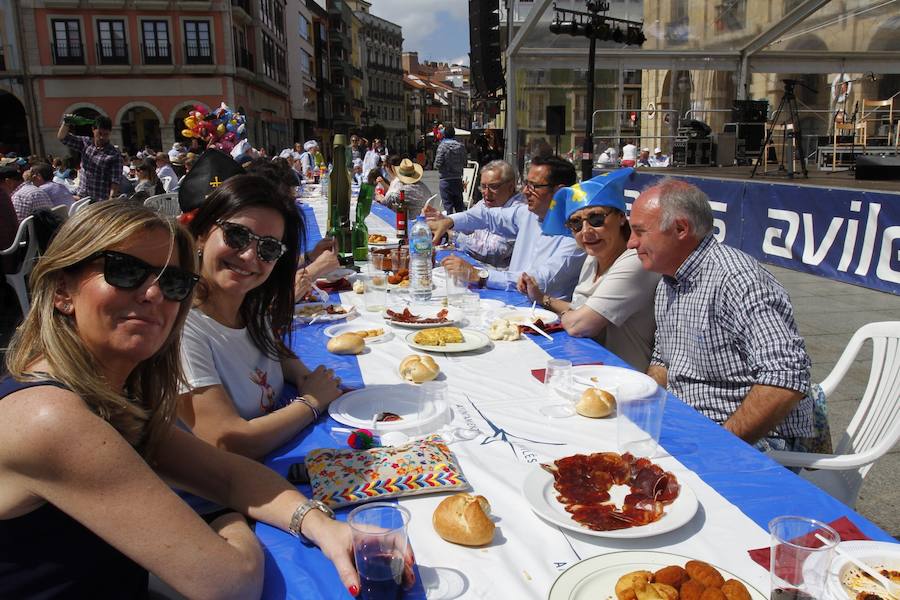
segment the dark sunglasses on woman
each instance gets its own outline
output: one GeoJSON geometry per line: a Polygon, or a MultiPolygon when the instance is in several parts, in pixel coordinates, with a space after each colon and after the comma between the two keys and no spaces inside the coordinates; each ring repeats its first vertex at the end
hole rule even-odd
{"type": "Polygon", "coordinates": [[[583,218],[578,217],[567,220],[565,224],[566,226],[573,234],[581,231],[584,222],[586,222],[592,227],[597,228],[602,227],[606,219],[610,213],[606,212],[599,212],[597,213],[592,213],[583,218]]]}
{"type": "Polygon", "coordinates": [[[97,252],[78,264],[90,263],[99,258],[104,258],[103,276],[106,283],[119,289],[128,290],[138,289],[151,275],[156,275],[156,281],[164,298],[171,301],[181,302],[190,295],[195,285],[199,279],[198,275],[174,266],[156,267],[128,254],[109,250],[97,252]]]}
{"type": "Polygon", "coordinates": [[[243,225],[219,219],[216,223],[223,231],[223,238],[227,246],[235,250],[243,251],[255,240],[257,244],[256,253],[263,262],[273,262],[282,256],[287,250],[286,246],[279,240],[270,236],[259,236],[243,225]]]}

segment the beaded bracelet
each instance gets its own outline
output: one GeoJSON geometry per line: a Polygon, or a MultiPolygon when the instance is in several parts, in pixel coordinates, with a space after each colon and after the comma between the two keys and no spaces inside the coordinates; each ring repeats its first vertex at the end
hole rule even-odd
{"type": "Polygon", "coordinates": [[[320,417],[320,413],[318,409],[314,406],[312,402],[303,396],[298,396],[291,400],[291,404],[298,402],[303,404],[309,408],[312,412],[313,416],[313,422],[317,421],[320,417]]]}

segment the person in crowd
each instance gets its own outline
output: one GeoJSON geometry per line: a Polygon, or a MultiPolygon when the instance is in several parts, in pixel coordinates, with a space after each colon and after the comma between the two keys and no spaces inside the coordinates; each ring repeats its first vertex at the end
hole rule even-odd
{"type": "Polygon", "coordinates": [[[353,158],[351,164],[351,169],[352,179],[357,185],[361,185],[363,181],[362,159],[358,158],[353,158]]]}
{"type": "Polygon", "coordinates": [[[638,154],[638,149],[630,139],[622,148],[622,158],[620,166],[625,167],[635,167],[637,162],[638,154]]]}
{"type": "Polygon", "coordinates": [[[437,148],[434,161],[434,168],[439,171],[440,176],[439,183],[439,189],[445,211],[449,214],[463,212],[465,208],[463,200],[463,186],[462,177],[466,162],[466,149],[456,138],[454,126],[448,125],[443,128],[443,138],[437,148]]]}
{"type": "Polygon", "coordinates": [[[136,165],[137,181],[135,185],[135,192],[145,192],[151,195],[155,195],[159,182],[156,176],[156,169],[145,161],[141,161],[136,165]]]}
{"type": "Polygon", "coordinates": [[[617,153],[616,149],[612,147],[609,147],[599,155],[597,162],[597,166],[605,168],[613,168],[617,166],[617,153]]]}
{"type": "Polygon", "coordinates": [[[314,140],[309,140],[303,144],[304,151],[301,155],[300,158],[303,177],[307,179],[312,179],[314,171],[315,171],[319,168],[317,164],[316,155],[318,152],[318,143],[314,140]]]}
{"type": "Polygon", "coordinates": [[[357,160],[360,160],[360,166],[362,165],[362,161],[365,155],[365,150],[367,143],[365,139],[353,134],[350,139],[350,152],[351,164],[357,160]]]}
{"type": "Polygon", "coordinates": [[[30,171],[26,171],[28,178],[27,182],[19,169],[14,167],[1,167],[0,172],[0,183],[11,199],[19,222],[38,211],[44,209],[53,209],[53,203],[49,196],[30,181],[30,171]]]}
{"type": "Polygon", "coordinates": [[[53,180],[53,171],[51,166],[47,163],[40,162],[33,165],[30,170],[32,183],[35,185],[49,197],[53,206],[63,205],[70,206],[74,200],[74,196],[70,192],[67,187],[53,180]]]}
{"type": "Polygon", "coordinates": [[[380,169],[373,169],[368,172],[366,182],[375,187],[374,195],[376,200],[379,202],[384,202],[384,196],[387,192],[389,188],[389,184],[385,181],[380,169]]]}
{"type": "Polygon", "coordinates": [[[655,301],[657,328],[654,351],[647,373],[679,398],[741,438],[763,450],[794,450],[813,432],[812,401],[808,396],[810,361],[795,322],[789,297],[779,282],[749,255],[718,242],[712,234],[713,219],[708,197],[700,189],[687,183],[668,179],[643,191],[633,205],[630,224],[633,231],[627,247],[636,250],[644,268],[662,274],[655,301]]]}
{"type": "Polygon", "coordinates": [[[184,146],[181,142],[174,142],[172,148],[168,151],[168,155],[171,162],[174,163],[178,157],[182,154],[186,153],[186,150],[184,146]]]}
{"type": "Polygon", "coordinates": [[[164,189],[164,193],[168,193],[177,192],[179,177],[170,163],[168,154],[161,152],[156,154],[155,158],[156,168],[156,176],[162,184],[164,189]]]}
{"type": "Polygon", "coordinates": [[[668,167],[670,161],[669,157],[663,154],[661,147],[656,147],[654,150],[654,155],[650,158],[649,162],[651,167],[668,167]]]}
{"type": "Polygon", "coordinates": [[[384,156],[382,143],[380,139],[374,139],[370,149],[364,154],[362,169],[364,173],[367,173],[374,169],[382,170],[386,156],[384,156]]]}
{"type": "Polygon", "coordinates": [[[92,130],[92,137],[76,136],[70,133],[68,123],[63,121],[57,133],[57,139],[70,148],[82,154],[79,180],[79,186],[76,193],[80,198],[89,197],[95,200],[105,200],[113,196],[118,196],[123,163],[122,154],[108,141],[113,124],[108,117],[101,115],[96,118],[92,130]]]}
{"type": "Polygon", "coordinates": [[[527,203],[515,203],[508,207],[473,214],[469,211],[441,217],[436,209],[429,207],[425,212],[434,235],[435,245],[451,229],[468,233],[483,228],[499,235],[515,237],[515,243],[508,270],[500,270],[493,268],[479,269],[458,255],[447,257],[441,262],[447,271],[470,282],[496,289],[526,291],[521,279],[522,273],[528,272],[543,290],[555,298],[570,298],[585,258],[585,252],[578,248],[573,237],[565,235],[549,235],[542,232],[541,223],[548,211],[554,195],[559,189],[573,185],[576,180],[576,172],[572,164],[557,156],[546,158],[536,158],[532,160],[524,188],[527,203]]]}
{"type": "MultiPolygon", "coordinates": [[[[413,162],[408,158],[402,158],[396,166],[392,165],[393,161],[389,159],[387,163],[389,174],[392,178],[391,184],[384,198],[384,203],[394,209],[398,208],[400,192],[404,193],[404,200],[409,218],[413,219],[421,214],[426,202],[433,195],[425,183],[421,181],[423,174],[423,170],[421,166],[413,162]]],[[[400,159],[395,155],[390,158],[400,159]]]]}
{"type": "Polygon", "coordinates": [[[651,357],[655,332],[654,299],[660,275],[643,269],[636,252],[626,247],[631,232],[626,215],[624,188],[634,169],[620,169],[556,192],[554,206],[543,222],[543,231],[548,234],[569,230],[578,244],[587,254],[578,283],[574,290],[571,302],[552,298],[544,293],[533,277],[526,273],[522,276],[526,294],[545,308],[558,314],[562,325],[569,334],[576,337],[591,337],[637,369],[646,371],[651,357]]]}
{"type": "Polygon", "coordinates": [[[284,443],[323,414],[330,403],[340,395],[339,381],[330,370],[321,366],[310,372],[282,340],[281,335],[291,330],[294,301],[294,286],[301,222],[292,198],[263,177],[248,174],[230,177],[205,199],[188,226],[197,241],[202,285],[186,322],[182,343],[183,366],[189,389],[184,389],[179,403],[179,417],[199,437],[225,450],[258,459],[284,443]],[[301,394],[285,404],[280,397],[285,381],[293,383],[301,394]]]}
{"type": "Polygon", "coordinates": [[[650,167],[650,153],[649,148],[645,147],[641,149],[636,166],[641,167],[650,167]]]}
{"type": "MultiPolygon", "coordinates": [[[[486,211],[502,208],[525,202],[524,195],[516,190],[515,172],[510,164],[501,160],[495,160],[486,164],[481,170],[481,180],[480,187],[483,200],[465,212],[475,215],[480,215],[486,211]]],[[[450,231],[450,240],[456,249],[465,252],[482,263],[500,269],[509,267],[510,262],[515,243],[515,236],[506,236],[495,233],[487,229],[478,229],[470,233],[463,233],[454,229],[450,231]]]]}
{"type": "Polygon", "coordinates": [[[386,204],[388,201],[387,196],[392,195],[396,196],[402,186],[402,182],[397,178],[396,171],[403,159],[398,155],[392,155],[385,158],[382,164],[382,168],[378,169],[383,179],[387,186],[382,194],[378,194],[376,189],[376,201],[386,204]]]}
{"type": "Polygon", "coordinates": [[[54,171],[53,176],[53,180],[64,185],[74,177],[73,169],[67,168],[65,162],[62,158],[57,157],[52,159],[52,166],[54,171]]]}
{"type": "Polygon", "coordinates": [[[191,305],[195,254],[187,231],[145,207],[118,202],[95,204],[67,220],[31,274],[32,306],[4,357],[10,375],[0,383],[0,549],[0,596],[14,598],[37,597],[146,598],[149,570],[185,597],[259,597],[263,588],[264,554],[242,515],[230,511],[207,524],[174,493],[170,484],[188,489],[256,519],[310,539],[330,558],[351,594],[360,584],[352,562],[350,529],[299,493],[294,486],[258,463],[212,447],[174,425],[178,382],[181,378],[179,347],[182,325],[191,305]]]}

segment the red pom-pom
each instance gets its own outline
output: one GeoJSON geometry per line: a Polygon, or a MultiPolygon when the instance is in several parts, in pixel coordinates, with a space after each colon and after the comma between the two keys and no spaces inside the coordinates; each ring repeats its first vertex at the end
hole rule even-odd
{"type": "Polygon", "coordinates": [[[349,446],[354,449],[368,449],[375,446],[374,434],[370,431],[365,429],[359,429],[350,433],[347,440],[349,446]]]}

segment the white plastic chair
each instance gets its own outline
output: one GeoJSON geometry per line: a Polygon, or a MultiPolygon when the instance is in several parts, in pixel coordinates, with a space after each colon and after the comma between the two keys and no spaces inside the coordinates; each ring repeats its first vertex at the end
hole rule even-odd
{"type": "Polygon", "coordinates": [[[858,408],[832,455],[782,451],[769,451],[768,455],[785,466],[804,467],[800,475],[851,507],[855,505],[864,478],[875,461],[891,450],[900,439],[900,321],[870,323],[862,327],[854,334],[832,371],[820,384],[827,398],[846,374],[865,341],[871,339],[873,343],[873,355],[869,379],[858,408]]]}
{"type": "Polygon", "coordinates": [[[30,305],[27,288],[27,277],[33,268],[38,255],[38,241],[34,230],[33,215],[25,218],[19,225],[16,236],[11,245],[0,252],[0,256],[13,255],[23,250],[23,255],[17,271],[13,273],[5,274],[6,281],[12,287],[15,292],[21,308],[23,316],[28,312],[30,305]]]}
{"type": "Polygon", "coordinates": [[[84,197],[72,203],[72,204],[69,208],[69,217],[75,214],[84,208],[85,208],[92,202],[92,198],[88,197],[84,197]]]}
{"type": "Polygon", "coordinates": [[[54,213],[64,221],[70,216],[71,205],[62,204],[55,206],[50,210],[54,213]]]}
{"type": "Polygon", "coordinates": [[[151,196],[144,201],[144,206],[150,208],[163,215],[173,217],[179,216],[182,212],[179,205],[177,192],[172,192],[151,196]]]}
{"type": "Polygon", "coordinates": [[[464,204],[467,209],[471,206],[472,199],[479,169],[479,164],[474,161],[467,161],[467,166],[464,168],[462,177],[463,185],[463,198],[464,204]]]}

